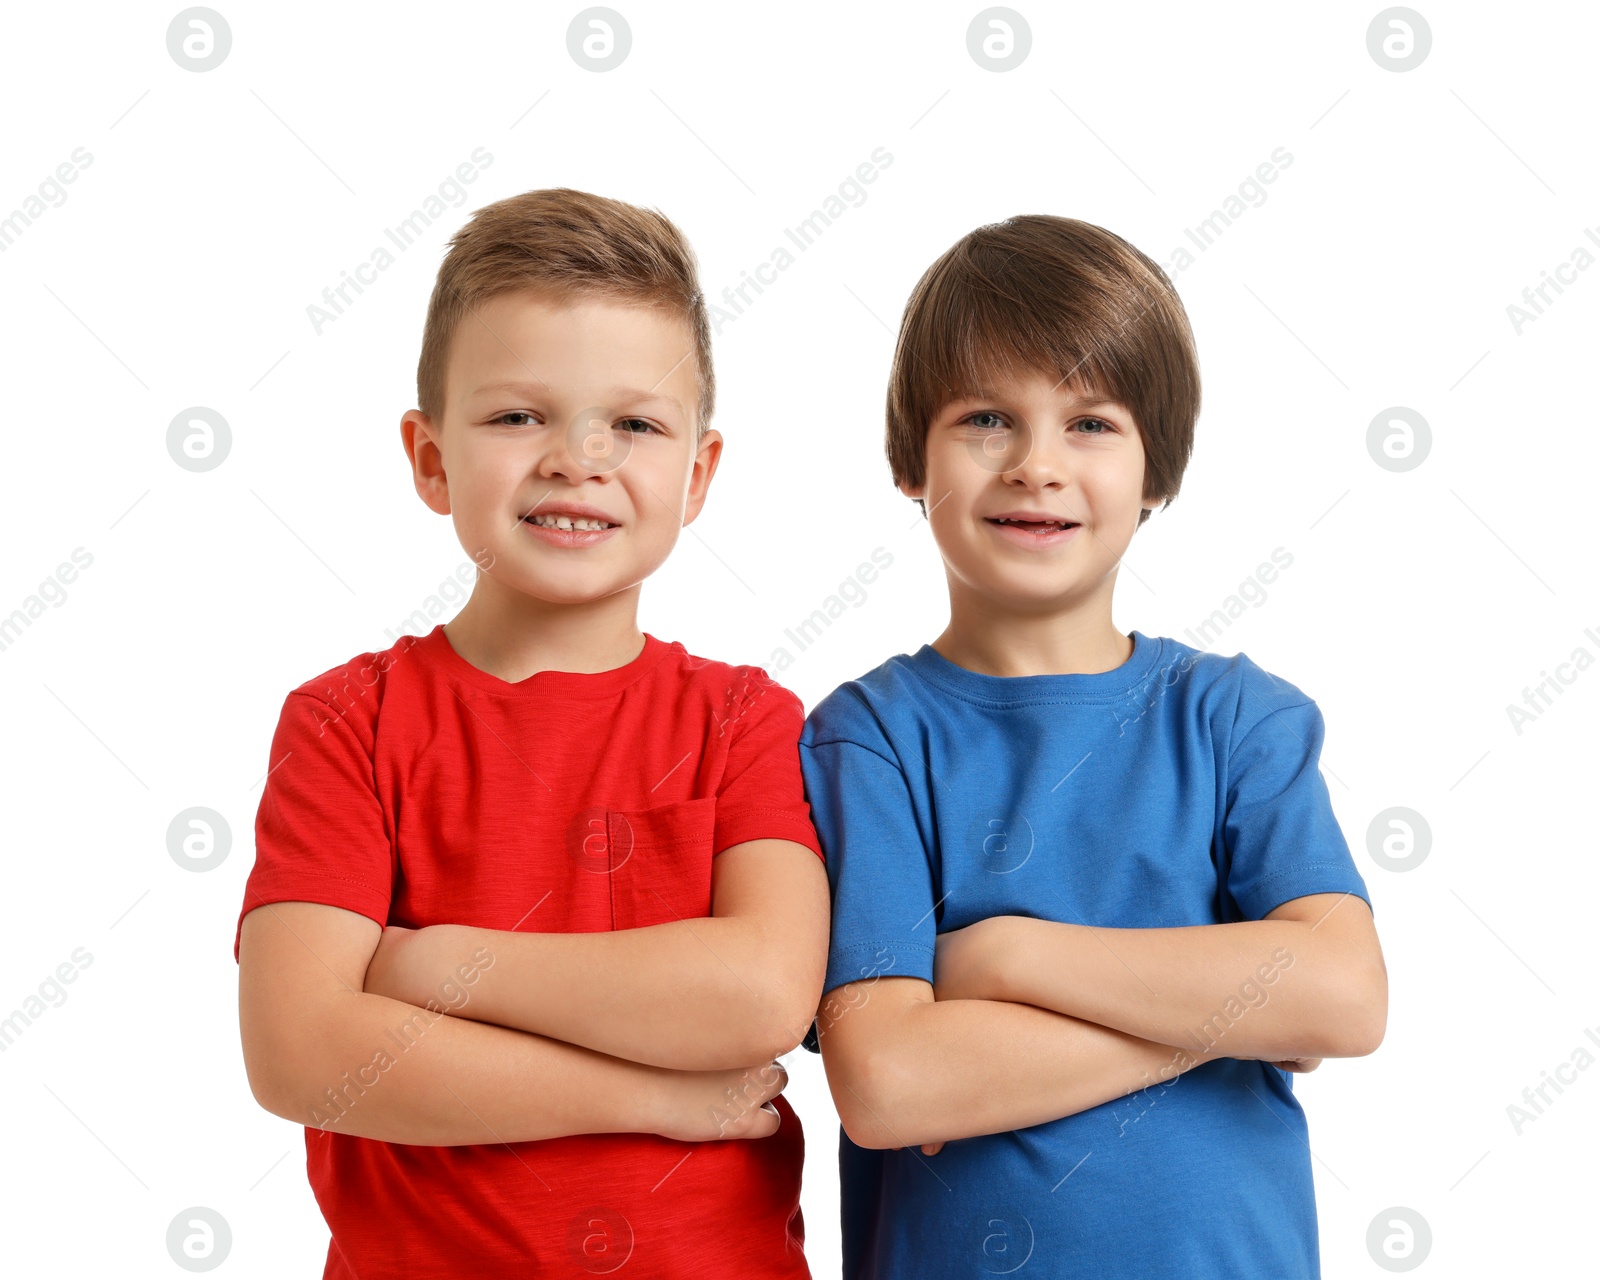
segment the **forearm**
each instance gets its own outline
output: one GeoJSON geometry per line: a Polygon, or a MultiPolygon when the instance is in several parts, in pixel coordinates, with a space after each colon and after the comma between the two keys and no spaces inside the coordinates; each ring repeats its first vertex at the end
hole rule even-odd
{"type": "Polygon", "coordinates": [[[406,961],[405,988],[385,993],[419,1002],[470,972],[471,998],[458,1011],[459,1016],[546,1036],[633,1062],[679,1070],[724,1070],[774,1058],[798,1046],[816,1002],[816,990],[804,991],[776,960],[776,947],[750,919],[702,917],[635,929],[588,933],[525,933],[440,924],[421,931],[414,963],[406,961]]]}
{"type": "MultiPolygon", "coordinates": [[[[1071,1115],[1169,1080],[1216,1055],[1193,1053],[1030,1005],[996,1001],[959,999],[911,1002],[862,1063],[843,1062],[829,1076],[837,1109],[853,1142],[874,1148],[903,1147],[1021,1129],[1071,1115]]],[[[819,1033],[826,1035],[825,1018],[819,1018],[819,1033]]]]}
{"type": "Polygon", "coordinates": [[[1362,1003],[1363,985],[1348,972],[1347,954],[1331,929],[1321,937],[1308,922],[1267,920],[1175,928],[1109,929],[1008,916],[992,959],[984,965],[990,975],[985,996],[1021,1001],[1090,1021],[1145,1039],[1198,1051],[1215,1046],[1232,1057],[1272,1060],[1302,1057],[1342,1057],[1368,1052],[1362,1028],[1373,1019],[1362,1003]]]}
{"type": "Polygon", "coordinates": [[[396,1143],[441,1146],[527,1141],[582,1133],[655,1132],[654,1108],[664,1072],[547,1038],[467,1020],[359,991],[328,998],[309,1018],[303,1034],[274,1058],[281,1086],[263,1106],[301,1125],[396,1143]]]}

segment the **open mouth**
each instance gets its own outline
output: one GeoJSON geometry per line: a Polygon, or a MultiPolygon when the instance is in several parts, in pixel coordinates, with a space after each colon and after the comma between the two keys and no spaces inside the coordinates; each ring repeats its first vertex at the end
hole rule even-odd
{"type": "Polygon", "coordinates": [[[1008,526],[1035,533],[1050,533],[1078,527],[1078,522],[1067,520],[1038,521],[1003,518],[986,518],[988,523],[1003,526],[1008,526]]]}
{"type": "Polygon", "coordinates": [[[569,516],[557,514],[553,515],[538,513],[523,517],[524,522],[538,527],[561,531],[596,532],[618,527],[616,523],[609,523],[603,520],[569,516]]]}

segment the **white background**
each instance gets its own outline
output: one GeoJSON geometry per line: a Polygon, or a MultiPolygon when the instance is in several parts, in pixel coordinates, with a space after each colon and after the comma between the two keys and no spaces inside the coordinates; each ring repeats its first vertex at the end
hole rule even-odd
{"type": "MultiPolygon", "coordinates": [[[[166,52],[174,5],[17,6],[5,20],[0,217],[18,207],[80,146],[93,161],[0,255],[7,432],[0,616],[24,604],[79,546],[94,562],[0,654],[7,900],[0,940],[0,1016],[19,1005],[80,946],[93,962],[4,1052],[6,1257],[20,1275],[175,1275],[164,1233],[187,1205],[214,1207],[234,1232],[228,1275],[318,1276],[328,1235],[304,1176],[302,1130],[255,1107],[241,1066],[232,944],[272,726],[288,689],[386,638],[466,556],[413,493],[397,427],[411,405],[424,310],[445,240],[477,206],[532,187],[570,185],[661,209],[689,235],[713,299],[761,261],[879,146],[893,164],[715,343],[724,459],[706,509],[645,593],[640,625],[701,655],[771,666],[811,706],[836,685],[935,637],[947,618],[943,571],[925,525],[889,482],[881,414],[894,328],[911,286],[930,261],[973,226],[1023,212],[1071,215],[1111,228],[1162,262],[1279,146],[1294,162],[1176,281],[1197,335],[1205,390],[1195,456],[1177,501],[1136,535],[1118,582],[1117,626],[1183,639],[1281,546],[1294,562],[1212,647],[1243,652],[1316,698],[1328,724],[1323,773],[1375,905],[1392,987],[1388,1035],[1379,1052],[1295,1080],[1310,1119],[1325,1276],[1376,1276],[1367,1228],[1393,1205],[1422,1214],[1434,1238],[1422,1275],[1592,1273],[1598,1068],[1586,1070],[1517,1134],[1506,1110],[1600,1027],[1594,944],[1595,668],[1518,733],[1506,709],[1578,649],[1600,658],[1590,493],[1597,457],[1593,378],[1600,270],[1587,270],[1518,334],[1506,310],[1600,228],[1594,64],[1600,23],[1588,5],[1425,5],[1433,49],[1414,71],[1385,70],[1366,49],[1375,5],[1066,6],[1019,1],[1033,49],[1015,71],[984,70],[965,46],[979,4],[647,5],[618,0],[634,40],[622,66],[597,75],[568,56],[565,30],[581,6],[220,4],[234,44],[215,71],[185,71],[166,52]],[[449,212],[319,336],[306,310],[481,146],[494,161],[449,212]],[[199,875],[168,857],[167,824],[195,804],[223,813],[235,842],[221,867],[199,875]],[[224,465],[195,475],[167,456],[167,424],[196,404],[224,415],[234,442],[224,465]],[[1368,425],[1391,405],[1422,414],[1433,444],[1421,466],[1395,473],[1368,454],[1368,425]],[[1369,853],[1368,825],[1395,805],[1423,815],[1432,851],[1414,871],[1387,871],[1369,853]],[[805,653],[785,637],[880,546],[895,562],[805,653]]],[[[836,1121],[817,1057],[796,1051],[789,1094],[809,1137],[804,1206],[814,1274],[838,1275],[836,1121]]]]}

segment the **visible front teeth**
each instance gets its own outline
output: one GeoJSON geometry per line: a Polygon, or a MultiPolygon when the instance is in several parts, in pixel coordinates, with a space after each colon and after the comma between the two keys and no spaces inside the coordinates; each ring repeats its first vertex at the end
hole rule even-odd
{"type": "Polygon", "coordinates": [[[529,521],[545,527],[566,530],[602,530],[611,526],[603,521],[579,518],[570,518],[564,515],[541,515],[528,517],[529,521]]]}
{"type": "Polygon", "coordinates": [[[1041,524],[1045,523],[1052,524],[1059,528],[1066,528],[1074,522],[1060,521],[1020,521],[1007,518],[997,518],[996,523],[1025,524],[1041,524]]]}

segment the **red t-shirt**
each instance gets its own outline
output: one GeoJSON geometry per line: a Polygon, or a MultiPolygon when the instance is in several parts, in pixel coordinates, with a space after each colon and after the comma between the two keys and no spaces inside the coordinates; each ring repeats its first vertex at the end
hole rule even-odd
{"type": "MultiPolygon", "coordinates": [[[[797,746],[804,715],[799,699],[756,667],[711,662],[649,635],[634,661],[598,674],[545,671],[511,684],[460,658],[440,626],[311,679],[286,697],[256,822],[256,854],[239,919],[264,903],[323,902],[406,928],[453,922],[496,930],[583,932],[640,927],[710,913],[711,859],[725,848],[759,838],[787,839],[822,854],[804,797],[797,746]]],[[[395,1144],[307,1126],[308,1178],[332,1233],[324,1278],[562,1276],[625,1270],[640,1277],[809,1277],[799,1202],[804,1142],[799,1118],[779,1095],[780,1128],[770,1138],[686,1143],[646,1134],[594,1134],[531,1142],[438,1147],[395,1144]]]]}

